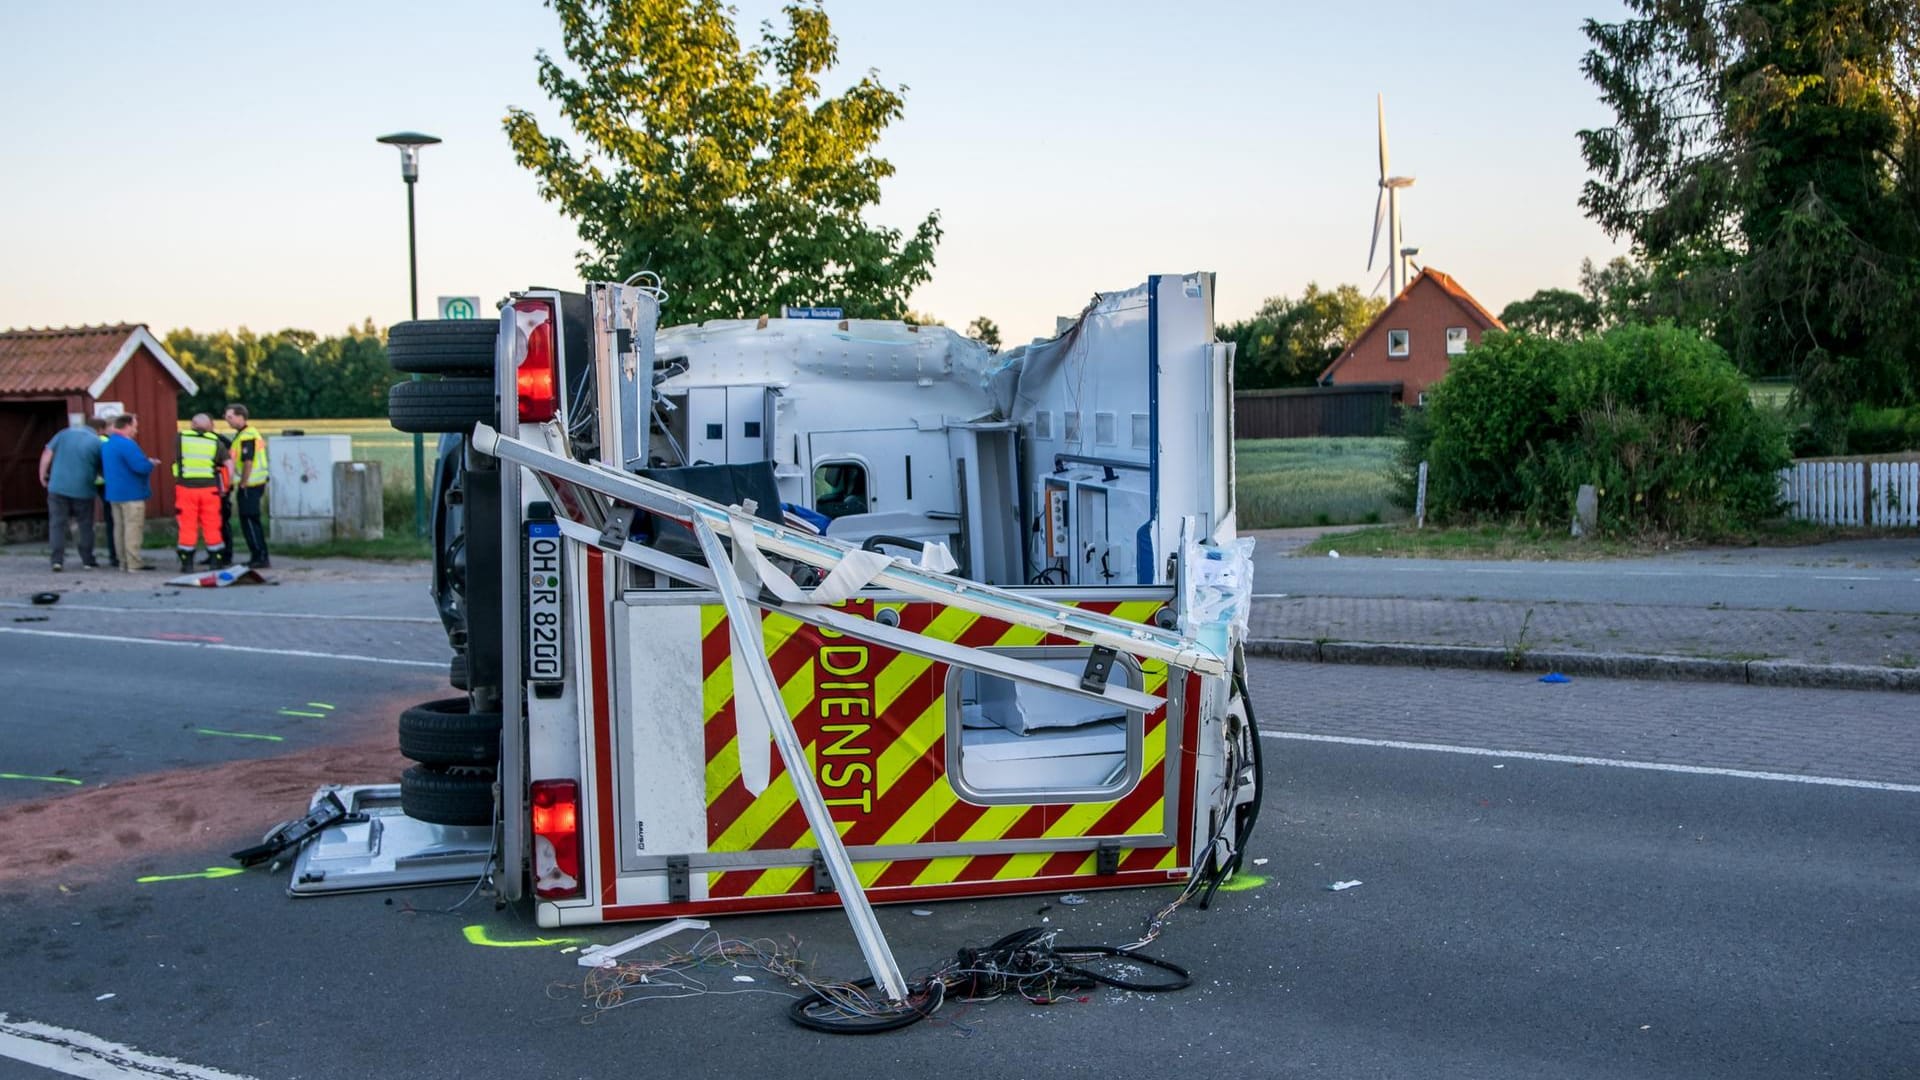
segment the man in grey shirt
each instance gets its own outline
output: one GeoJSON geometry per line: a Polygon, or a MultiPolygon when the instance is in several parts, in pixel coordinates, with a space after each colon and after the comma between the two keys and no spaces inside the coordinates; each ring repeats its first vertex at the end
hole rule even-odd
{"type": "Polygon", "coordinates": [[[44,449],[39,461],[39,480],[48,492],[51,567],[54,572],[62,572],[69,521],[77,525],[78,537],[77,544],[83,568],[97,569],[94,547],[94,516],[95,478],[100,469],[101,447],[98,436],[86,425],[68,427],[53,437],[44,449]]]}

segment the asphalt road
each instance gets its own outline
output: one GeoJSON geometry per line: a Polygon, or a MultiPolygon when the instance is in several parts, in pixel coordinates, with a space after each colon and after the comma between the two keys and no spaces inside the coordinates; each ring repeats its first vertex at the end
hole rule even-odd
{"type": "Polygon", "coordinates": [[[1280,543],[1256,551],[1255,589],[1258,594],[1545,601],[1580,603],[1786,609],[1869,612],[1920,613],[1920,537],[1888,540],[1856,541],[1797,548],[1712,550],[1665,557],[1594,562],[1521,562],[1361,557],[1348,550],[1342,558],[1290,556],[1280,543]]]}
{"type": "MultiPolygon", "coordinates": [[[[894,1036],[836,1040],[789,1026],[773,984],[714,973],[706,995],[598,1010],[583,1000],[575,958],[509,911],[457,888],[292,901],[267,874],[135,883],[219,864],[227,843],[82,867],[0,888],[0,1012],[250,1077],[624,1076],[655,1068],[689,1076],[832,1075],[1475,1077],[1861,1077],[1913,1075],[1920,1045],[1920,785],[1889,782],[1887,759],[1914,760],[1891,696],[1692,686],[1582,682],[1556,687],[1498,675],[1255,663],[1253,690],[1269,725],[1266,812],[1253,851],[1263,883],[1179,913],[1151,951],[1195,970],[1194,988],[1161,997],[1106,991],[1051,1007],[1004,1001],[971,1006],[894,1036]],[[1605,766],[1658,737],[1688,773],[1605,766]],[[1823,784],[1745,778],[1716,750],[1740,732],[1742,770],[1816,774],[1823,784]],[[1824,736],[1837,750],[1797,767],[1806,721],[1841,718],[1824,736]]],[[[1046,918],[1076,941],[1126,941],[1167,894],[1123,890],[1039,912],[1044,897],[933,905],[930,918],[888,907],[882,921],[904,966],[915,967],[1046,918]]],[[[119,643],[74,645],[20,662],[5,639],[7,676],[46,669],[11,697],[29,710],[88,673],[114,671],[119,693],[162,702],[225,668],[219,650],[119,643]],[[138,649],[168,656],[149,667],[128,658],[138,649]]],[[[858,954],[838,912],[720,920],[729,935],[793,939],[824,975],[858,974],[858,954]]],[[[405,668],[327,661],[312,677],[406,699],[419,676],[405,668]]],[[[631,926],[573,931],[577,943],[615,941],[631,926]]],[[[51,1075],[0,1057],[0,1077],[51,1075]]],[[[242,836],[271,822],[234,822],[242,836]]]]}

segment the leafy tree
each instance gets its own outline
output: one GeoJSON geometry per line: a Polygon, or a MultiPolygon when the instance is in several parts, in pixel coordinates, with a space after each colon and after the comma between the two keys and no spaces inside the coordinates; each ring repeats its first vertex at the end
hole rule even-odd
{"type": "Polygon", "coordinates": [[[909,309],[904,311],[898,316],[903,322],[916,326],[946,326],[945,322],[932,314],[909,309]]]}
{"type": "Polygon", "coordinates": [[[560,20],[568,68],[543,52],[538,55],[539,82],[586,148],[579,152],[520,108],[510,108],[503,123],[517,160],[537,175],[540,192],[576,221],[585,249],[579,253],[581,273],[591,279],[623,279],[643,269],[665,278],[674,318],[693,321],[771,313],[785,305],[836,304],[853,317],[899,317],[913,288],[929,278],[941,232],[936,210],[907,234],[863,219],[894,167],[871,152],[886,127],[903,113],[902,87],[886,87],[871,72],[837,97],[823,97],[819,79],[837,60],[837,41],[817,0],[788,3],[784,34],[763,23],[759,44],[744,48],[720,0],[551,0],[560,20]]]}
{"type": "Polygon", "coordinates": [[[1611,126],[1579,133],[1591,174],[1580,201],[1591,217],[1613,234],[1628,236],[1649,269],[1651,313],[1700,318],[1750,374],[1794,374],[1801,393],[1827,431],[1838,431],[1852,402],[1902,399],[1916,387],[1916,326],[1920,320],[1920,12],[1912,0],[1626,0],[1633,17],[1617,23],[1587,22],[1592,48],[1582,65],[1616,118],[1611,126]]]}
{"type": "Polygon", "coordinates": [[[1001,333],[995,322],[982,314],[967,325],[967,336],[983,343],[996,352],[1001,348],[1003,343],[1001,333]]]}
{"type": "Polygon", "coordinates": [[[1500,313],[1499,319],[1510,331],[1555,339],[1571,340],[1596,331],[1600,327],[1601,313],[1599,307],[1586,297],[1567,289],[1549,288],[1536,291],[1531,297],[1508,304],[1500,313]]]}
{"type": "Polygon", "coordinates": [[[182,418],[203,411],[217,416],[227,403],[241,401],[261,417],[298,418],[376,417],[385,415],[388,388],[398,379],[388,363],[383,335],[369,320],[339,336],[322,337],[307,330],[285,330],[260,336],[247,328],[206,334],[183,328],[166,334],[167,348],[200,387],[197,393],[179,402],[182,418]]]}
{"type": "Polygon", "coordinates": [[[1328,291],[1311,282],[1299,298],[1273,297],[1267,299],[1250,319],[1218,325],[1215,337],[1236,343],[1235,386],[1244,389],[1254,389],[1312,385],[1319,375],[1386,306],[1385,300],[1366,297],[1353,285],[1341,285],[1328,291]]]}

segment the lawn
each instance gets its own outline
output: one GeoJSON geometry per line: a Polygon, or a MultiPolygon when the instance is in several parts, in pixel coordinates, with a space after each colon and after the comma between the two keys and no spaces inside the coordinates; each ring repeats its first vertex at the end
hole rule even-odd
{"type": "Polygon", "coordinates": [[[1391,469],[1401,441],[1391,436],[1246,440],[1236,442],[1238,524],[1242,529],[1391,522],[1407,516],[1391,503],[1391,469]]]}

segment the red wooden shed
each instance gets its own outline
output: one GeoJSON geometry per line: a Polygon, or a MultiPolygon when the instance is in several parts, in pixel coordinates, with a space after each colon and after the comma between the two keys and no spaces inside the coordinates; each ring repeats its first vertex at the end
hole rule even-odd
{"type": "MultiPolygon", "coordinates": [[[[39,455],[53,434],[96,414],[135,413],[142,421],[139,441],[147,453],[170,467],[174,458],[179,394],[196,392],[197,386],[144,324],[122,324],[92,327],[0,331],[0,521],[46,517],[46,494],[37,477],[39,455]]],[[[155,469],[153,497],[147,502],[149,519],[173,514],[173,483],[169,468],[155,469]]]]}

